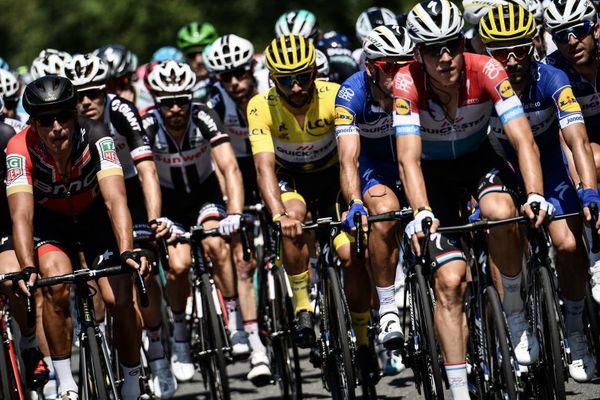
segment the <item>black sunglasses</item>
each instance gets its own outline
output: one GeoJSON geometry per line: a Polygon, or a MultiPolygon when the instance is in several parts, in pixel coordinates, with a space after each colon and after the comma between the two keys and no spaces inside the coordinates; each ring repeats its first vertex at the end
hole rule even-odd
{"type": "Polygon", "coordinates": [[[227,83],[231,81],[234,77],[239,81],[244,79],[248,76],[248,72],[251,70],[247,67],[240,67],[242,68],[237,68],[230,71],[224,72],[219,74],[218,76],[220,80],[227,83]]]}
{"type": "Polygon", "coordinates": [[[157,104],[161,107],[170,109],[176,105],[181,108],[187,106],[191,103],[191,95],[186,95],[184,96],[166,97],[157,99],[157,104]]]}
{"type": "Polygon", "coordinates": [[[591,21],[584,21],[583,23],[564,29],[557,31],[552,33],[552,37],[555,42],[560,44],[564,44],[568,43],[571,35],[573,35],[578,41],[584,38],[588,35],[592,33],[594,25],[591,21]]]}
{"type": "Polygon", "coordinates": [[[306,86],[306,85],[314,80],[314,70],[309,71],[293,75],[272,76],[273,80],[274,80],[281,86],[285,87],[292,88],[295,83],[302,87],[306,86]]]}
{"type": "Polygon", "coordinates": [[[438,57],[442,55],[447,52],[450,56],[454,56],[459,53],[461,49],[463,44],[462,37],[458,37],[444,42],[436,43],[432,44],[422,45],[422,51],[426,54],[431,56],[438,57]]]}
{"type": "Polygon", "coordinates": [[[35,118],[42,127],[51,127],[56,120],[60,125],[64,125],[67,122],[74,118],[76,112],[70,111],[65,111],[55,114],[43,115],[35,118]]]}
{"type": "Polygon", "coordinates": [[[93,101],[96,100],[100,98],[104,95],[104,91],[100,89],[90,89],[86,90],[82,90],[78,91],[78,98],[79,102],[82,102],[85,97],[89,97],[88,98],[93,101]]]}

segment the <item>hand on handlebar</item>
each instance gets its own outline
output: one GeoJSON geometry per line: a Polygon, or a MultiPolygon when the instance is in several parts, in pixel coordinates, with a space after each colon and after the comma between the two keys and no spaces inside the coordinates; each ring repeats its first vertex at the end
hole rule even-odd
{"type": "MultiPolygon", "coordinates": [[[[595,204],[597,208],[600,203],[600,196],[596,190],[587,188],[589,189],[582,189],[580,193],[578,193],[582,204],[585,220],[589,223],[592,219],[591,205],[595,204]]],[[[596,220],[596,224],[595,228],[600,234],[600,218],[596,220]]]]}
{"type": "Polygon", "coordinates": [[[38,272],[36,268],[31,266],[23,269],[20,274],[18,278],[13,281],[13,289],[17,296],[22,295],[29,297],[32,295],[30,288],[33,288],[38,276],[38,272]]]}
{"type": "Polygon", "coordinates": [[[230,236],[240,230],[241,223],[242,219],[242,215],[240,214],[233,213],[228,215],[223,219],[219,221],[219,234],[226,236],[230,236]]]}
{"type": "Polygon", "coordinates": [[[149,222],[150,227],[154,232],[157,239],[164,238],[165,236],[168,240],[172,232],[172,228],[174,224],[169,218],[161,217],[156,219],[149,222]]]}
{"type": "Polygon", "coordinates": [[[555,209],[553,205],[545,199],[542,195],[535,193],[531,193],[528,195],[527,202],[522,207],[522,213],[526,215],[531,221],[534,225],[535,228],[539,228],[544,221],[551,220],[555,213],[555,209]],[[537,213],[533,210],[536,208],[539,210],[537,213]],[[535,203],[537,206],[533,207],[535,203]]]}
{"type": "Polygon", "coordinates": [[[431,225],[429,228],[429,233],[435,233],[439,225],[439,220],[435,218],[434,214],[430,211],[426,210],[422,210],[417,213],[412,221],[408,223],[405,229],[405,234],[410,238],[413,249],[416,255],[419,256],[421,255],[421,247],[419,241],[425,237],[424,229],[423,226],[425,221],[427,220],[431,221],[431,225]]]}
{"type": "Polygon", "coordinates": [[[303,233],[302,225],[302,221],[292,218],[285,214],[280,217],[279,221],[282,235],[287,238],[292,239],[302,235],[303,233]]]}
{"type": "Polygon", "coordinates": [[[120,256],[122,263],[134,269],[139,270],[140,274],[145,277],[149,274],[150,270],[149,262],[145,256],[141,255],[141,252],[133,250],[135,251],[124,251],[120,256]]]}
{"type": "Polygon", "coordinates": [[[356,225],[354,219],[354,217],[357,212],[360,213],[361,217],[362,228],[365,233],[368,229],[368,221],[367,217],[368,213],[362,202],[355,201],[349,209],[349,210],[342,214],[342,229],[347,232],[352,232],[356,231],[356,225]]]}

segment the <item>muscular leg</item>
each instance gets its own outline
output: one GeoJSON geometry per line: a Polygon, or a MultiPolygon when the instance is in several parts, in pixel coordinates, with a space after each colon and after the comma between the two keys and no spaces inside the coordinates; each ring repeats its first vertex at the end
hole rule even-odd
{"type": "Polygon", "coordinates": [[[174,313],[182,313],[185,309],[187,299],[190,293],[190,286],[188,278],[188,273],[192,263],[191,252],[191,248],[189,244],[176,243],[178,244],[168,246],[169,258],[169,270],[167,273],[167,293],[170,306],[174,313]]]}
{"type": "MultiPolygon", "coordinates": [[[[288,275],[297,275],[306,272],[308,268],[308,259],[309,255],[308,246],[308,234],[304,234],[292,240],[287,238],[282,238],[282,244],[283,248],[282,257],[284,266],[288,275]]],[[[287,213],[291,218],[296,219],[300,221],[304,221],[306,216],[306,205],[298,199],[294,198],[284,202],[284,206],[287,213]]]]}
{"type": "Polygon", "coordinates": [[[254,321],[257,317],[257,305],[255,292],[253,282],[253,274],[256,267],[256,261],[253,256],[248,262],[243,259],[243,250],[241,242],[238,234],[238,237],[234,237],[232,241],[233,256],[237,274],[237,287],[241,311],[244,321],[254,321]]]}
{"type": "Polygon", "coordinates": [[[585,247],[582,236],[582,223],[580,218],[572,218],[567,220],[561,220],[553,221],[549,226],[549,232],[557,252],[557,260],[556,265],[559,276],[559,282],[563,296],[567,299],[573,301],[583,300],[585,293],[585,289],[588,278],[587,256],[585,253],[585,247]]]}
{"type": "MultiPolygon", "coordinates": [[[[4,283],[2,289],[3,293],[9,298],[11,314],[18,323],[22,333],[29,336],[33,331],[35,327],[28,326],[25,305],[25,303],[22,297],[17,297],[14,290],[12,288],[12,282],[8,281],[4,283]]],[[[8,250],[0,253],[0,273],[2,274],[20,271],[20,267],[14,251],[12,250],[8,250]]]]}
{"type": "MultiPolygon", "coordinates": [[[[215,273],[214,278],[217,285],[225,298],[234,298],[236,294],[235,279],[230,247],[222,237],[208,237],[203,240],[203,244],[215,268],[215,273]]],[[[204,229],[208,230],[218,228],[219,222],[211,219],[203,224],[204,229]]]]}

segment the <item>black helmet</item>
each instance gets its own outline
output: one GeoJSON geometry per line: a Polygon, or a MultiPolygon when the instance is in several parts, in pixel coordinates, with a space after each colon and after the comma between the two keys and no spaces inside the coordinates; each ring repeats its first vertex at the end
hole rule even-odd
{"type": "Polygon", "coordinates": [[[134,73],[137,67],[137,59],[133,53],[126,47],[120,44],[110,44],[95,50],[93,54],[100,58],[108,65],[109,69],[108,79],[119,78],[134,73]]]}
{"type": "Polygon", "coordinates": [[[23,105],[26,112],[32,117],[37,117],[47,114],[55,114],[67,111],[75,111],[77,103],[77,95],[73,85],[67,78],[54,75],[47,75],[33,81],[26,86],[23,96],[23,105]]]}

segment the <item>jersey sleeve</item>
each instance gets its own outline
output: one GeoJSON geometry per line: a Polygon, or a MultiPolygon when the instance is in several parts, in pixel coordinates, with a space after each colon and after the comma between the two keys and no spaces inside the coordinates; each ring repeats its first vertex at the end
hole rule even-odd
{"type": "Polygon", "coordinates": [[[96,176],[99,181],[106,177],[118,175],[123,176],[123,171],[119,160],[114,142],[107,130],[104,124],[94,121],[89,121],[90,126],[89,141],[90,150],[92,153],[92,157],[95,161],[97,165],[97,169],[96,176]]]}
{"type": "Polygon", "coordinates": [[[359,92],[353,87],[352,82],[355,80],[351,78],[344,82],[338,91],[335,100],[335,131],[336,137],[347,135],[359,135],[359,129],[357,125],[357,114],[360,113],[361,107],[363,106],[364,100],[359,92]]]}
{"type": "Polygon", "coordinates": [[[230,142],[230,137],[225,132],[221,120],[216,112],[204,105],[198,104],[193,108],[193,118],[194,122],[199,128],[204,138],[208,140],[213,148],[214,147],[225,142],[230,142]]]}
{"type": "Polygon", "coordinates": [[[214,84],[211,88],[209,98],[207,102],[207,106],[215,111],[222,121],[223,121],[225,117],[225,113],[226,109],[224,100],[222,95],[220,91],[214,84]]]}
{"type": "Polygon", "coordinates": [[[481,76],[479,82],[487,94],[494,104],[496,112],[502,124],[505,125],[514,119],[525,115],[521,102],[510,84],[507,74],[501,64],[491,57],[487,57],[487,61],[483,66],[480,72],[481,76]]]}
{"type": "Polygon", "coordinates": [[[547,96],[551,96],[554,104],[561,129],[563,129],[571,125],[579,123],[584,123],[584,119],[580,105],[574,94],[567,75],[562,71],[555,68],[547,67],[545,68],[552,69],[552,73],[547,75],[551,76],[546,83],[544,90],[547,96]]]}
{"type": "Polygon", "coordinates": [[[111,102],[109,109],[111,122],[119,134],[125,137],[129,148],[132,159],[135,164],[147,160],[152,160],[152,153],[151,148],[143,127],[141,118],[134,104],[120,97],[114,97],[111,102]]]}
{"type": "Polygon", "coordinates": [[[26,133],[30,130],[28,129],[12,137],[9,141],[6,148],[6,180],[5,178],[7,196],[16,193],[24,192],[29,193],[33,193],[33,166],[27,146],[26,139],[26,133]]]}
{"type": "Polygon", "coordinates": [[[273,153],[275,152],[274,146],[271,134],[271,120],[270,111],[264,99],[265,95],[264,93],[252,98],[247,107],[247,114],[249,130],[249,138],[253,155],[264,152],[273,153]]]}
{"type": "Polygon", "coordinates": [[[417,88],[410,72],[409,67],[403,67],[396,75],[394,79],[393,90],[393,127],[395,136],[410,135],[415,135],[420,136],[421,129],[418,102],[419,100],[417,88]]]}

